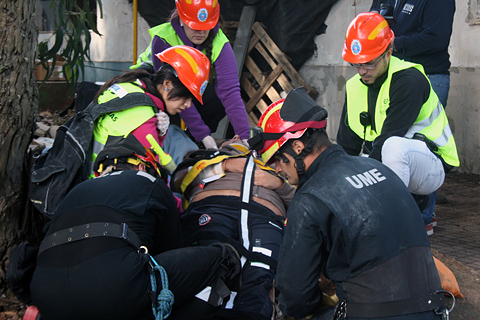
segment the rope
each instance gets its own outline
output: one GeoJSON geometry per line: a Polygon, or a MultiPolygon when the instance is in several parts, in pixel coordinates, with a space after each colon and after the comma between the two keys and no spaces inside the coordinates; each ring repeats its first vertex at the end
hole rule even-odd
{"type": "Polygon", "coordinates": [[[168,289],[168,279],[167,274],[164,268],[158,264],[154,258],[150,256],[150,260],[153,262],[152,269],[150,276],[152,291],[154,295],[157,293],[157,288],[156,271],[160,274],[162,289],[156,298],[152,298],[152,310],[156,320],[164,320],[170,315],[174,301],[174,296],[172,292],[168,289]]]}

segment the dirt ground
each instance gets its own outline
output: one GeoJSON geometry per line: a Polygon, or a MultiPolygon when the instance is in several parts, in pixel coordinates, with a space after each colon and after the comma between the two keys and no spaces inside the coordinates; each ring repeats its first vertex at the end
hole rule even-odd
{"type": "MultiPolygon", "coordinates": [[[[436,212],[439,219],[439,224],[431,241],[433,254],[452,270],[458,282],[461,291],[464,297],[456,300],[455,308],[450,316],[451,320],[480,320],[480,270],[476,270],[460,262],[460,258],[452,258],[452,254],[445,254],[449,245],[450,241],[446,236],[440,236],[443,232],[440,226],[442,222],[448,221],[448,217],[452,215],[460,215],[464,217],[471,217],[472,226],[475,234],[469,233],[455,238],[463,238],[470,242],[474,239],[480,239],[480,230],[474,230],[479,227],[480,217],[480,199],[478,195],[480,194],[480,175],[475,175],[455,172],[447,175],[446,181],[439,191],[447,197],[448,203],[437,205],[436,212]]],[[[0,296],[0,320],[15,320],[22,319],[26,307],[17,301],[13,295],[0,296]]],[[[480,243],[473,244],[476,248],[480,261],[480,243]]],[[[451,305],[452,300],[447,298],[447,303],[451,305]]]]}
{"type": "Polygon", "coordinates": [[[480,175],[476,175],[453,172],[448,174],[444,184],[438,191],[447,198],[447,202],[443,204],[437,204],[435,211],[439,219],[438,226],[434,230],[434,234],[430,239],[433,253],[440,260],[454,273],[460,289],[464,297],[456,300],[456,305],[450,316],[451,320],[480,320],[480,196],[480,175]]]}

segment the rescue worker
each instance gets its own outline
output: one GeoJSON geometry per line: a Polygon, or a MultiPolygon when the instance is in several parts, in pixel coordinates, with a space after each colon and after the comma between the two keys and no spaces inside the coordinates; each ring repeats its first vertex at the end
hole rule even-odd
{"type": "Polygon", "coordinates": [[[287,211],[283,242],[281,246],[276,277],[276,284],[279,291],[279,306],[285,315],[297,318],[324,319],[440,319],[444,306],[444,298],[440,281],[418,207],[405,186],[395,173],[378,161],[363,157],[349,156],[339,145],[332,145],[326,133],[326,123],[327,111],[318,105],[308,96],[302,87],[289,92],[283,103],[270,105],[260,119],[259,126],[263,132],[258,135],[257,142],[251,144],[266,163],[274,162],[276,171],[298,187],[287,211]],[[318,281],[322,273],[334,282],[339,300],[336,306],[319,311],[322,295],[318,281]]]}
{"type": "MultiPolygon", "coordinates": [[[[168,22],[149,29],[151,37],[151,43],[144,53],[139,56],[138,63],[131,68],[139,67],[151,70],[158,70],[162,65],[161,61],[152,60],[153,55],[163,51],[172,46],[185,45],[201,50],[209,59],[213,67],[209,84],[205,90],[203,106],[197,100],[193,101],[194,108],[186,110],[180,114],[189,132],[196,142],[202,142],[205,148],[218,148],[211,134],[216,131],[220,121],[227,115],[232,127],[227,133],[226,137],[231,137],[236,133],[245,143],[249,137],[249,124],[245,106],[241,97],[237,66],[233,50],[228,39],[219,26],[220,6],[218,0],[200,0],[196,1],[182,0],[175,0],[176,9],[168,22]]],[[[172,119],[172,123],[180,125],[179,119],[172,119]]]]}
{"type": "Polygon", "coordinates": [[[236,253],[231,248],[219,243],[206,247],[182,248],[183,241],[178,214],[172,193],[158,173],[159,164],[155,160],[155,155],[130,134],[115,145],[108,146],[98,155],[95,165],[101,176],[81,183],[69,192],[58,208],[57,214],[48,226],[47,234],[40,246],[37,264],[30,287],[33,304],[38,308],[43,319],[49,320],[82,319],[120,320],[164,318],[175,319],[193,319],[201,316],[202,309],[188,307],[196,300],[194,296],[208,286],[229,284],[240,271],[240,262],[236,253]]]}
{"type": "Polygon", "coordinates": [[[253,157],[249,157],[248,149],[237,136],[221,144],[218,152],[211,149],[201,150],[193,154],[181,164],[173,179],[177,185],[182,185],[184,197],[188,200],[189,205],[181,217],[181,221],[187,245],[198,244],[206,245],[214,241],[230,243],[242,254],[242,277],[241,288],[232,293],[229,300],[217,313],[218,319],[272,319],[273,307],[271,295],[280,245],[283,238],[283,225],[286,209],[296,189],[277,175],[272,169],[266,168],[255,162],[253,157]]]}
{"type": "Polygon", "coordinates": [[[346,98],[337,135],[337,142],[350,156],[363,154],[382,162],[396,173],[408,188],[412,194],[427,196],[442,185],[446,174],[454,167],[460,166],[455,141],[444,109],[433,89],[421,65],[404,61],[392,56],[394,35],[386,20],[378,13],[369,12],[360,14],[349,24],[343,49],[343,59],[356,68],[359,73],[346,82],[346,98]]]}
{"type": "MultiPolygon", "coordinates": [[[[450,76],[449,69],[451,64],[448,50],[452,33],[455,10],[455,0],[410,0],[410,2],[393,0],[373,0],[370,11],[376,10],[384,16],[390,16],[395,22],[391,27],[395,35],[393,55],[400,59],[421,64],[430,82],[442,105],[446,110],[450,83],[450,76]]],[[[437,219],[434,211],[437,200],[437,191],[430,194],[428,204],[422,212],[428,235],[433,235],[433,229],[437,224],[437,219]]],[[[445,197],[441,196],[441,201],[446,201],[445,197]]]]}
{"type": "Polygon", "coordinates": [[[97,121],[94,132],[94,141],[92,159],[92,166],[97,155],[104,147],[109,137],[123,136],[132,132],[143,145],[150,149],[151,144],[146,138],[150,133],[161,147],[169,125],[169,118],[168,114],[173,115],[184,111],[190,107],[193,97],[202,103],[202,96],[207,85],[210,63],[205,55],[199,51],[187,46],[176,46],[164,51],[155,57],[165,63],[156,73],[150,74],[145,71],[131,71],[115,77],[104,84],[97,94],[94,99],[99,105],[117,98],[122,98],[131,93],[139,92],[147,94],[154,102],[158,110],[157,114],[152,106],[138,105],[121,111],[103,114],[97,121]]]}

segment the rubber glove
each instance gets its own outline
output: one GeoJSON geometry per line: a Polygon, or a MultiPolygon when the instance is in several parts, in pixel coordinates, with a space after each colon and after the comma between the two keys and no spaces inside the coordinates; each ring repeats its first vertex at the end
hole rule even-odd
{"type": "Polygon", "coordinates": [[[169,116],[164,112],[162,111],[155,113],[155,115],[157,120],[156,125],[157,128],[160,133],[161,136],[164,136],[167,132],[170,122],[169,116]]]}
{"type": "Polygon", "coordinates": [[[243,144],[249,148],[250,147],[248,141],[248,139],[242,139],[243,144]]]}
{"type": "Polygon", "coordinates": [[[209,135],[202,139],[202,142],[206,149],[218,149],[217,145],[213,137],[209,135]]]}

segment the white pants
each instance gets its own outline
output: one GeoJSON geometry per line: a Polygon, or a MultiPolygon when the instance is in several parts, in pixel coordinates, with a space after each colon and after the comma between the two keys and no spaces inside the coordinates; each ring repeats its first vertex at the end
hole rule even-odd
{"type": "Polygon", "coordinates": [[[443,165],[440,159],[429,150],[425,142],[418,140],[395,136],[386,140],[382,149],[382,162],[397,174],[408,188],[411,193],[421,195],[427,195],[438,189],[444,183],[445,175],[443,165]]]}

